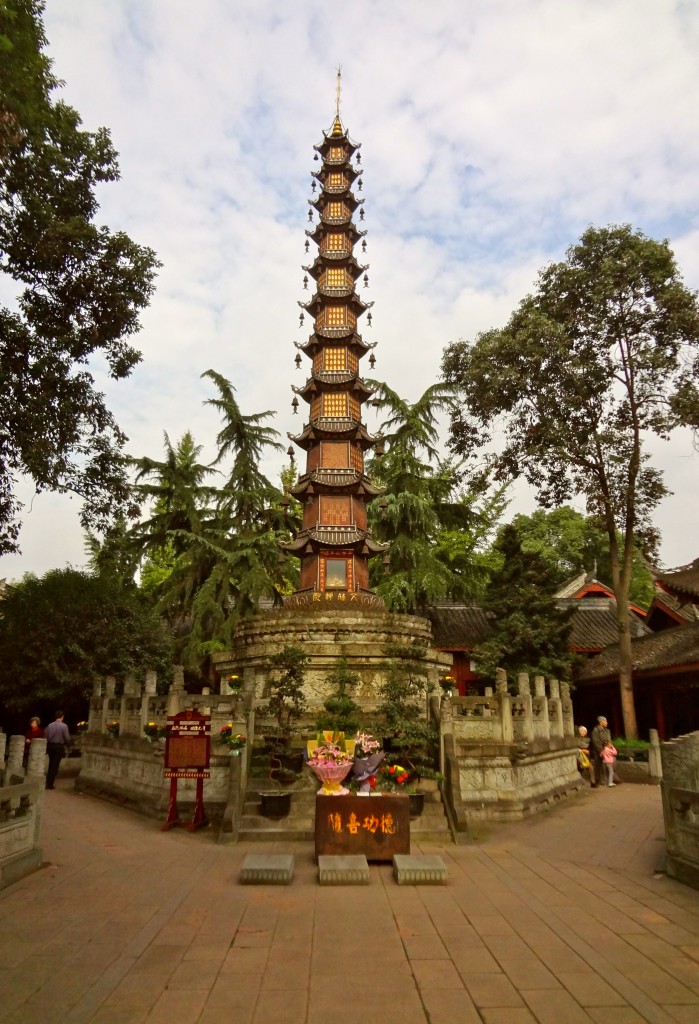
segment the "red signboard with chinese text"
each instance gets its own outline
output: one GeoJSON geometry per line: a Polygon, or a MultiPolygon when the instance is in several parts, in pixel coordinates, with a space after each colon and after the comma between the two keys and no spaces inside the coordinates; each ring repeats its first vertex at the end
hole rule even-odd
{"type": "Polygon", "coordinates": [[[194,710],[188,710],[173,716],[168,716],[168,726],[165,753],[165,766],[164,777],[170,779],[170,797],[167,819],[162,828],[166,831],[176,826],[184,824],[180,818],[177,803],[177,785],[179,779],[196,779],[196,795],[194,813],[191,821],[187,827],[193,831],[208,824],[203,805],[203,780],[209,778],[210,748],[210,716],[205,716],[194,710]]]}
{"type": "Polygon", "coordinates": [[[364,854],[369,861],[391,861],[394,854],[410,854],[410,821],[409,798],[405,795],[391,795],[377,796],[317,796],[316,801],[315,838],[315,855],[335,855],[364,854]]]}
{"type": "Polygon", "coordinates": [[[210,761],[210,716],[206,716],[190,709],[168,718],[168,728],[165,752],[165,761],[166,777],[178,776],[187,778],[198,777],[209,778],[209,772],[199,775],[191,775],[191,771],[208,769],[210,761]]]}

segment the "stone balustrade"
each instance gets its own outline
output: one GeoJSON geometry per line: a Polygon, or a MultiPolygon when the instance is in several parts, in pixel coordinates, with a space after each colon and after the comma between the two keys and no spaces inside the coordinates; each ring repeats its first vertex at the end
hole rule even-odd
{"type": "Polygon", "coordinates": [[[661,787],[666,838],[666,871],[669,876],[699,889],[699,730],[659,744],[662,767],[662,778],[661,787]]]}
{"type": "Polygon", "coordinates": [[[47,741],[41,739],[34,740],[31,745],[26,774],[23,768],[24,736],[10,736],[8,746],[6,734],[0,732],[0,888],[15,882],[40,866],[42,859],[42,853],[39,843],[40,824],[44,790],[44,765],[47,741]],[[7,764],[3,769],[7,749],[7,764]]]}
{"type": "Polygon", "coordinates": [[[459,830],[467,831],[469,822],[478,819],[510,820],[523,817],[579,789],[582,784],[577,769],[577,749],[569,684],[537,676],[532,687],[527,673],[518,674],[515,694],[510,692],[505,671],[496,671],[495,692],[487,687],[484,696],[450,698],[443,701],[440,714],[441,750],[452,814],[459,830]]]}

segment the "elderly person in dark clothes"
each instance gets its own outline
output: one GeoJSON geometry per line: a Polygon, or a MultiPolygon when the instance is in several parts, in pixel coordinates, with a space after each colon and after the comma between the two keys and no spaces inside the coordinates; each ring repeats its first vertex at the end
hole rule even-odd
{"type": "Polygon", "coordinates": [[[606,743],[611,742],[611,735],[606,717],[600,715],[597,720],[597,724],[593,729],[591,736],[591,741],[592,759],[595,782],[600,785],[604,779],[604,774],[603,763],[601,757],[601,753],[604,748],[606,743]]]}
{"type": "Polygon", "coordinates": [[[49,763],[46,780],[46,789],[54,789],[55,779],[62,759],[66,752],[71,740],[68,728],[64,721],[64,714],[61,710],[55,713],[55,720],[46,727],[45,734],[49,763]]]}

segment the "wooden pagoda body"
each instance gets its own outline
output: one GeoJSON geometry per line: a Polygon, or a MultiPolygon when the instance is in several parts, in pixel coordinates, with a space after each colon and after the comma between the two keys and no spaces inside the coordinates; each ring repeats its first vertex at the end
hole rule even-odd
{"type": "Polygon", "coordinates": [[[373,540],[367,526],[367,503],[380,493],[364,473],[365,454],[377,443],[362,423],[362,407],[372,392],[360,375],[360,361],[375,345],[364,342],[357,329],[358,320],[371,307],[358,296],[355,284],[368,268],[356,260],[353,249],[366,233],[353,223],[357,209],[361,220],[363,200],[354,195],[352,188],[361,173],[352,161],[360,146],[351,141],[338,116],[315,150],[321,167],[313,176],[318,195],[309,202],[317,215],[317,223],[306,235],[318,248],[313,263],[303,268],[316,284],[312,299],[298,304],[313,318],[313,334],[297,347],[311,362],[311,374],[302,387],[295,387],[294,410],[301,399],[309,405],[308,419],[300,434],[288,436],[306,455],[305,469],[290,493],[303,503],[303,521],[297,536],[282,548],[300,559],[300,594],[356,595],[369,590],[369,557],[384,552],[388,546],[373,540]]]}

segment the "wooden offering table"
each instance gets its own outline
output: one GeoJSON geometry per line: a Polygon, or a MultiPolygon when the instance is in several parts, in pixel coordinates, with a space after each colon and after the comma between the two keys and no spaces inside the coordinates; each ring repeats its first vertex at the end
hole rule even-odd
{"type": "Polygon", "coordinates": [[[410,854],[410,813],[408,796],[391,794],[378,796],[316,796],[315,834],[315,855],[364,855],[368,861],[392,861],[394,854],[410,854]]]}

